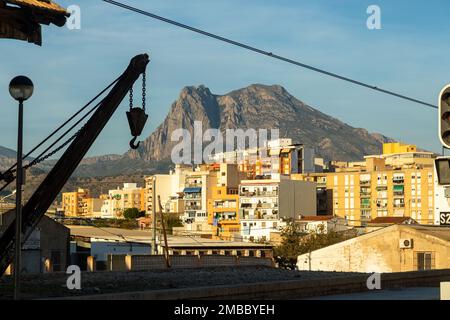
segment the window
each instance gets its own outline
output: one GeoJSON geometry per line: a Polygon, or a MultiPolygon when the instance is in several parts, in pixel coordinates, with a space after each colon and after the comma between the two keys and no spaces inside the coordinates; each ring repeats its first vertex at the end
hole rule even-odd
{"type": "Polygon", "coordinates": [[[59,251],[51,251],[51,260],[53,267],[53,271],[58,272],[58,271],[62,271],[61,258],[61,252],[59,251]]]}
{"type": "Polygon", "coordinates": [[[416,254],[416,260],[417,258],[416,269],[417,271],[421,271],[432,270],[433,268],[434,261],[432,252],[419,252],[417,253],[416,254]]]}

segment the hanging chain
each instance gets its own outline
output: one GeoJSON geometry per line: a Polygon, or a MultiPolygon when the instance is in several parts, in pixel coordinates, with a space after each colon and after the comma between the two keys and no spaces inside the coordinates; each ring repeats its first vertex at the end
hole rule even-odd
{"type": "Polygon", "coordinates": [[[129,93],[129,104],[130,112],[133,107],[133,87],[131,87],[129,93]]]}
{"type": "MultiPolygon", "coordinates": [[[[83,128],[82,128],[78,131],[65,142],[55,149],[47,154],[39,158],[32,160],[29,164],[24,166],[24,169],[27,169],[36,165],[46,160],[51,157],[58,152],[68,145],[70,143],[79,135],[83,128]]],[[[15,169],[11,171],[15,172],[17,170],[15,169]]]]}
{"type": "Polygon", "coordinates": [[[143,74],[142,83],[142,107],[145,112],[146,108],[146,73],[144,70],[143,74]]]}

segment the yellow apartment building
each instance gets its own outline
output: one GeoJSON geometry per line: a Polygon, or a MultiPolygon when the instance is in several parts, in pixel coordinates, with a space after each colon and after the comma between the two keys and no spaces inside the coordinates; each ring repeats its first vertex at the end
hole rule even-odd
{"type": "Polygon", "coordinates": [[[322,202],[326,201],[326,210],[328,214],[337,216],[346,219],[348,224],[354,226],[365,226],[367,222],[378,217],[410,217],[423,225],[434,224],[434,154],[426,152],[418,152],[415,146],[394,143],[383,145],[383,155],[366,157],[365,162],[341,163],[334,162],[335,172],[306,175],[294,175],[292,179],[308,180],[318,182],[318,200],[320,204],[319,192],[322,192],[322,202]]]}
{"type": "Polygon", "coordinates": [[[432,166],[423,168],[406,168],[399,170],[386,169],[376,171],[346,172],[339,172],[327,174],[327,188],[331,193],[332,203],[328,203],[332,214],[344,218],[348,221],[349,225],[360,226],[377,217],[410,217],[422,224],[434,224],[434,218],[434,171],[432,166]]]}
{"type": "Polygon", "coordinates": [[[239,203],[238,188],[230,188],[226,186],[212,186],[212,198],[208,200],[208,224],[213,226],[212,230],[213,238],[217,238],[225,240],[233,240],[233,234],[240,234],[239,210],[238,201],[239,203]]]}
{"type": "Polygon", "coordinates": [[[63,193],[62,198],[62,207],[64,211],[66,216],[71,217],[101,217],[101,208],[103,203],[103,199],[99,198],[93,198],[90,193],[89,189],[78,189],[77,191],[71,192],[63,193]]]}
{"type": "Polygon", "coordinates": [[[387,143],[383,144],[383,155],[394,154],[409,153],[417,151],[417,147],[414,145],[409,145],[396,142],[397,143],[387,143]]]}
{"type": "Polygon", "coordinates": [[[71,217],[75,217],[80,216],[85,214],[85,200],[90,198],[90,191],[87,189],[81,189],[81,188],[76,191],[72,192],[67,192],[62,194],[62,207],[65,213],[65,216],[71,217]]]}
{"type": "Polygon", "coordinates": [[[240,231],[239,210],[239,201],[238,188],[241,181],[246,178],[246,174],[239,171],[238,165],[222,163],[217,165],[218,169],[217,176],[217,184],[212,186],[211,195],[208,200],[208,205],[207,209],[208,215],[208,224],[212,226],[212,234],[213,238],[227,240],[234,240],[234,235],[239,235],[240,231]]]}

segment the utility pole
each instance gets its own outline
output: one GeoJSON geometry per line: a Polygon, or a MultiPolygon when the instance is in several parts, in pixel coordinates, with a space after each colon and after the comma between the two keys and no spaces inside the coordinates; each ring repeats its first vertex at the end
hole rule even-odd
{"type": "Polygon", "coordinates": [[[164,219],[162,206],[160,197],[158,194],[159,213],[160,211],[161,222],[163,233],[165,245],[164,246],[164,254],[167,268],[170,268],[171,266],[169,254],[168,245],[167,236],[164,219]]]}

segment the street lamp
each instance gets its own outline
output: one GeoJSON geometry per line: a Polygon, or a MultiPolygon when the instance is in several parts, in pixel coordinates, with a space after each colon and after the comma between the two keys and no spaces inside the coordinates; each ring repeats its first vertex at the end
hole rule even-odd
{"type": "Polygon", "coordinates": [[[9,89],[10,94],[15,100],[19,102],[18,123],[17,163],[16,184],[16,223],[15,250],[14,273],[14,299],[18,300],[20,297],[20,279],[21,257],[21,243],[22,221],[22,196],[23,174],[23,166],[22,162],[23,152],[23,102],[27,100],[32,96],[34,89],[32,81],[28,78],[24,76],[17,76],[10,82],[9,89]]]}

